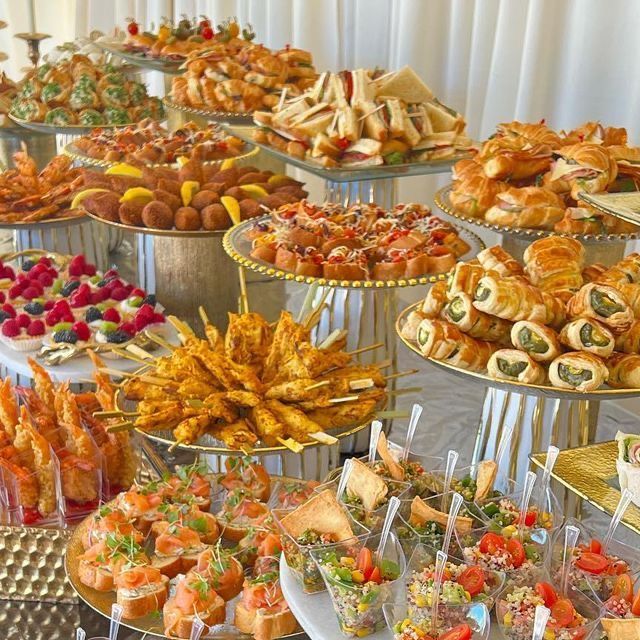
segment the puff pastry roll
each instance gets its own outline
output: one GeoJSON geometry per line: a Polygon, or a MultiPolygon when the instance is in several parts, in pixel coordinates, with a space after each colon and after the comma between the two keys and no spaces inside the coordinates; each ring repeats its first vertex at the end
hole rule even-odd
{"type": "Polygon", "coordinates": [[[610,285],[615,287],[619,285],[640,282],[640,254],[636,253],[632,253],[627,256],[604,272],[597,280],[598,283],[610,285]]]}
{"type": "Polygon", "coordinates": [[[474,294],[474,307],[480,311],[511,321],[530,320],[546,323],[547,312],[541,291],[527,283],[522,279],[517,277],[507,278],[502,278],[496,275],[486,275],[480,279],[474,294]]]}
{"type": "Polygon", "coordinates": [[[420,324],[417,331],[417,342],[422,354],[426,357],[430,357],[466,369],[474,371],[481,371],[485,369],[488,359],[497,348],[493,343],[474,339],[461,332],[457,327],[445,321],[425,319],[420,324]]]}
{"type": "Polygon", "coordinates": [[[447,302],[447,282],[443,281],[439,281],[432,286],[428,291],[421,308],[422,313],[424,314],[426,318],[440,318],[442,310],[447,302]]]}
{"type": "Polygon", "coordinates": [[[551,236],[534,241],[524,252],[525,270],[530,279],[531,283],[539,288],[560,298],[566,302],[583,285],[582,272],[584,264],[584,247],[576,240],[569,238],[551,236]]]}
{"type": "Polygon", "coordinates": [[[552,328],[537,322],[525,321],[518,321],[511,327],[511,341],[515,347],[527,353],[535,362],[549,362],[562,353],[562,348],[557,334],[552,328]]]}
{"type": "Polygon", "coordinates": [[[619,353],[615,353],[605,362],[608,368],[609,374],[608,384],[612,387],[617,388],[640,388],[640,355],[619,353]]]}
{"type": "Polygon", "coordinates": [[[549,378],[552,385],[560,388],[573,389],[580,391],[592,391],[599,388],[608,378],[608,370],[601,358],[590,353],[582,352],[569,352],[559,356],[551,362],[549,369],[549,378]]]}
{"type": "Polygon", "coordinates": [[[476,309],[473,305],[473,298],[468,294],[460,292],[450,300],[443,310],[443,317],[471,337],[492,342],[504,342],[510,335],[511,323],[498,317],[487,314],[476,309]]]}
{"type": "Polygon", "coordinates": [[[640,317],[640,284],[632,283],[627,284],[622,284],[615,287],[629,304],[632,309],[635,317],[640,317]]]}
{"type": "Polygon", "coordinates": [[[594,282],[598,281],[601,276],[606,272],[608,268],[601,263],[594,263],[585,267],[582,272],[583,282],[586,283],[594,282]]]}
{"type": "Polygon", "coordinates": [[[546,316],[544,323],[558,329],[562,327],[566,320],[566,305],[563,300],[549,293],[542,291],[541,293],[543,302],[545,306],[546,316]]]}
{"type": "Polygon", "coordinates": [[[495,271],[500,275],[506,277],[519,275],[523,275],[524,271],[521,265],[506,251],[499,245],[486,248],[477,254],[477,258],[483,268],[486,272],[495,271]]]}
{"type": "Polygon", "coordinates": [[[604,358],[609,357],[613,352],[615,345],[615,339],[612,333],[606,326],[591,318],[579,318],[568,323],[563,327],[560,333],[560,341],[569,348],[579,351],[585,351],[604,358]]]}
{"type": "Polygon", "coordinates": [[[466,263],[458,262],[448,277],[447,286],[447,298],[450,300],[457,294],[461,292],[473,295],[476,288],[480,280],[485,274],[484,270],[480,264],[466,263]]]}
{"type": "Polygon", "coordinates": [[[489,376],[498,379],[503,379],[532,384],[541,384],[545,382],[546,376],[545,369],[531,358],[527,353],[514,349],[502,349],[494,352],[487,364],[487,372],[489,376]]]}
{"type": "Polygon", "coordinates": [[[630,328],[634,320],[634,315],[630,306],[620,293],[613,287],[594,283],[590,283],[583,286],[567,303],[567,313],[571,319],[583,317],[593,318],[603,323],[616,335],[622,334],[630,328]]]}
{"type": "Polygon", "coordinates": [[[428,317],[420,310],[413,310],[407,317],[406,322],[401,329],[401,336],[409,340],[416,340],[417,330],[421,321],[428,317]]]}
{"type": "Polygon", "coordinates": [[[615,340],[615,350],[627,353],[640,353],[640,320],[635,320],[632,324],[629,330],[617,336],[615,340]]]}

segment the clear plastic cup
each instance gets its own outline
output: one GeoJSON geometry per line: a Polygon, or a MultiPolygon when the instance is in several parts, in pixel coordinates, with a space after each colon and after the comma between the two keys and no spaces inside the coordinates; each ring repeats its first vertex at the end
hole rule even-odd
{"type": "MultiPolygon", "coordinates": [[[[437,623],[436,627],[438,635],[444,634],[460,624],[468,624],[472,631],[471,640],[488,640],[490,633],[490,616],[489,611],[483,603],[472,603],[467,605],[454,606],[438,605],[437,623]]],[[[430,607],[410,612],[406,603],[385,603],[383,610],[387,625],[394,635],[394,640],[407,640],[415,637],[412,628],[416,628],[431,637],[431,623],[432,613],[430,607]]]]}
{"type": "Polygon", "coordinates": [[[339,543],[319,544],[303,544],[291,536],[282,525],[282,519],[295,509],[284,510],[275,508],[272,512],[273,519],[280,531],[283,550],[288,565],[302,586],[304,592],[310,594],[326,590],[325,583],[316,563],[312,556],[312,551],[320,551],[324,550],[328,552],[335,551],[339,548],[354,546],[358,547],[370,535],[370,531],[354,520],[352,524],[353,538],[339,543]]]}
{"type": "MultiPolygon", "coordinates": [[[[535,600],[538,596],[535,592],[535,583],[524,585],[512,585],[506,588],[500,595],[496,604],[495,612],[497,621],[503,636],[507,640],[529,640],[532,635],[536,604],[544,604],[535,600]],[[525,602],[529,602],[529,606],[525,606],[525,602]]],[[[584,618],[584,624],[570,627],[558,627],[554,624],[553,613],[547,627],[545,638],[551,637],[555,640],[583,640],[589,637],[598,625],[602,612],[601,606],[576,589],[571,587],[566,596],[572,603],[576,612],[584,618]]]]}
{"type": "Polygon", "coordinates": [[[399,542],[394,534],[390,534],[383,552],[383,562],[395,563],[399,577],[379,584],[369,581],[359,584],[342,578],[335,569],[335,564],[345,557],[349,557],[355,560],[360,549],[363,545],[375,553],[380,540],[380,534],[370,536],[357,546],[339,546],[330,552],[321,549],[311,551],[311,555],[316,562],[331,598],[341,631],[347,636],[362,637],[383,629],[385,624],[383,610],[383,605],[399,598],[404,591],[405,557],[399,542]]]}
{"type": "MultiPolygon", "coordinates": [[[[469,565],[457,558],[449,556],[447,561],[445,574],[448,584],[440,590],[440,603],[449,606],[467,606],[471,603],[481,603],[491,610],[498,595],[504,587],[506,576],[504,572],[486,569],[476,566],[469,565]],[[467,590],[468,585],[459,577],[467,570],[472,573],[482,572],[483,583],[480,590],[471,596],[467,590]]],[[[435,572],[436,556],[437,549],[419,543],[408,561],[406,578],[409,613],[416,609],[432,606],[432,592],[433,576],[435,572]]]]}

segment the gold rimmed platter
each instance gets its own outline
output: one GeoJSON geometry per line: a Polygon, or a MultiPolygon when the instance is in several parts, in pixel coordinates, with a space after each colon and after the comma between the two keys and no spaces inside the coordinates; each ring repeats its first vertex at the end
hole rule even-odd
{"type": "Polygon", "coordinates": [[[9,118],[14,122],[20,126],[35,132],[47,134],[82,135],[88,133],[97,127],[104,128],[122,128],[136,125],[136,123],[112,124],[90,125],[56,125],[43,122],[32,122],[17,117],[10,113],[9,118]]]}
{"type": "MultiPolygon", "coordinates": [[[[251,241],[246,238],[247,232],[257,223],[261,221],[267,222],[272,218],[268,214],[260,218],[255,218],[242,222],[226,231],[223,240],[223,247],[230,257],[244,267],[272,278],[309,284],[316,283],[324,287],[358,289],[394,289],[434,283],[446,279],[448,273],[428,274],[419,277],[385,281],[379,280],[333,280],[319,277],[299,275],[276,268],[273,264],[250,257],[251,241]]],[[[476,234],[468,230],[456,227],[457,231],[461,238],[472,247],[460,260],[469,260],[486,247],[483,242],[476,234]]]]}
{"type": "Polygon", "coordinates": [[[610,234],[582,234],[560,233],[550,230],[523,228],[518,228],[494,224],[488,222],[482,218],[476,218],[465,215],[456,209],[451,202],[450,197],[453,185],[448,184],[437,191],[434,197],[434,202],[437,207],[446,214],[458,220],[499,233],[532,240],[552,235],[572,238],[580,241],[585,244],[600,244],[610,242],[630,241],[640,239],[640,233],[610,234]]]}
{"type": "MultiPolygon", "coordinates": [[[[79,570],[79,558],[85,551],[81,540],[95,514],[91,514],[78,525],[71,535],[67,544],[64,563],[67,577],[73,589],[81,600],[98,613],[109,619],[111,615],[111,607],[116,600],[114,592],[100,592],[85,585],[80,581],[79,570]]],[[[216,640],[251,640],[252,636],[239,631],[233,624],[234,606],[239,597],[235,598],[227,603],[227,617],[225,623],[213,626],[203,637],[212,638],[216,640]]],[[[121,624],[126,627],[142,634],[165,638],[162,612],[158,612],[136,619],[129,619],[123,618],[121,624]]],[[[302,479],[271,475],[273,486],[279,481],[305,483],[302,479]]],[[[285,639],[304,638],[303,631],[298,631],[281,637],[285,639]]]]}
{"type": "Polygon", "coordinates": [[[72,214],[70,210],[65,212],[58,217],[45,218],[39,221],[15,222],[7,222],[0,220],[0,229],[7,230],[33,231],[44,228],[49,229],[72,226],[86,222],[85,211],[78,209],[77,212],[72,214]]]}
{"type": "Polygon", "coordinates": [[[499,389],[504,391],[553,399],[578,400],[609,400],[636,397],[640,396],[640,389],[616,389],[605,387],[588,392],[560,388],[547,385],[537,385],[492,378],[485,373],[474,372],[457,367],[445,362],[423,356],[416,342],[410,340],[402,335],[402,330],[410,313],[420,308],[422,302],[420,301],[409,306],[401,312],[396,321],[396,331],[401,341],[412,351],[424,360],[437,367],[456,376],[484,386],[499,389]]]}
{"type": "Polygon", "coordinates": [[[141,53],[137,53],[126,49],[123,43],[97,41],[96,44],[105,51],[123,59],[133,65],[143,68],[160,72],[171,75],[180,75],[182,72],[180,68],[186,58],[174,60],[163,58],[158,58],[141,53]]]}
{"type": "MultiPolygon", "coordinates": [[[[107,168],[126,161],[123,159],[116,161],[110,161],[92,157],[85,155],[72,141],[63,148],[62,153],[70,157],[75,161],[79,162],[85,165],[103,168],[107,168]]],[[[234,162],[245,161],[256,156],[260,151],[257,146],[245,145],[247,147],[244,153],[226,158],[215,160],[202,161],[203,165],[220,165],[227,160],[233,160],[234,162]]],[[[145,166],[153,168],[178,168],[178,162],[172,163],[150,163],[145,166]]]]}
{"type": "Polygon", "coordinates": [[[165,109],[170,109],[191,115],[201,117],[214,122],[222,122],[234,125],[248,125],[253,122],[253,113],[233,112],[205,109],[201,109],[178,104],[165,97],[162,102],[165,109]]]}
{"type": "MultiPolygon", "coordinates": [[[[616,461],[618,454],[618,446],[615,440],[560,451],[552,471],[551,476],[591,505],[610,516],[614,513],[619,503],[621,496],[617,478],[616,461]]],[[[632,504],[627,509],[621,522],[635,533],[640,535],[640,508],[632,504]]],[[[547,452],[530,454],[530,460],[539,467],[544,468],[547,456],[547,452]]]]}

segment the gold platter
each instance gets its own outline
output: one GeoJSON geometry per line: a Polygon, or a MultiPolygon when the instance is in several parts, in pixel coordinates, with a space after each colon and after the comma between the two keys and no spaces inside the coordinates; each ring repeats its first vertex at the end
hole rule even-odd
{"type": "MultiPolygon", "coordinates": [[[[621,497],[621,491],[611,484],[611,480],[617,477],[616,462],[618,447],[615,441],[604,442],[560,451],[551,474],[552,477],[593,506],[612,517],[621,497]]],[[[640,535],[640,508],[632,504],[627,509],[621,522],[635,533],[640,535]]],[[[544,469],[547,452],[533,454],[529,456],[533,463],[544,469]]]]}
{"type": "MultiPolygon", "coordinates": [[[[62,153],[83,164],[103,168],[108,168],[125,161],[124,160],[112,161],[89,157],[76,148],[74,142],[70,142],[63,148],[62,153]]],[[[227,160],[244,161],[256,156],[260,150],[257,146],[253,146],[245,144],[245,146],[252,147],[247,151],[239,155],[217,160],[203,161],[202,164],[207,165],[220,165],[227,160]]],[[[151,168],[175,168],[179,165],[176,163],[159,163],[155,164],[145,164],[151,168]]]]}
{"type": "Polygon", "coordinates": [[[551,235],[572,238],[587,244],[599,244],[603,243],[636,240],[640,238],[640,233],[612,234],[582,234],[560,233],[550,230],[511,227],[489,223],[482,218],[475,218],[466,216],[455,209],[450,200],[450,195],[453,185],[448,184],[437,191],[433,198],[436,206],[448,215],[457,219],[495,232],[533,240],[551,235]]]}
{"type": "Polygon", "coordinates": [[[9,118],[14,122],[22,127],[39,133],[52,134],[81,135],[89,132],[97,127],[102,128],[122,128],[136,125],[137,123],[112,124],[90,125],[57,125],[40,122],[32,122],[17,117],[9,112],[9,118]]]}
{"type": "Polygon", "coordinates": [[[410,313],[420,307],[423,302],[419,301],[404,309],[397,318],[396,325],[396,331],[401,341],[411,350],[424,360],[444,370],[457,376],[480,384],[486,387],[490,387],[509,392],[549,398],[581,401],[590,400],[609,400],[636,397],[640,396],[640,389],[614,389],[606,387],[589,392],[585,392],[569,389],[564,389],[547,385],[537,385],[505,380],[494,379],[485,373],[474,372],[457,367],[445,362],[428,357],[422,355],[416,343],[402,336],[402,329],[410,313]]]}
{"type": "MultiPolygon", "coordinates": [[[[433,283],[447,279],[447,273],[429,274],[415,278],[383,281],[377,280],[332,280],[318,277],[299,275],[276,268],[273,264],[255,259],[250,257],[251,243],[244,238],[245,232],[257,222],[271,220],[268,214],[261,218],[253,218],[232,227],[226,231],[223,240],[223,247],[229,256],[242,266],[272,278],[308,284],[317,283],[321,286],[333,288],[366,289],[393,289],[433,283]]],[[[477,235],[470,231],[456,226],[459,235],[471,245],[470,251],[465,254],[468,261],[486,247],[483,242],[477,235]]],[[[461,260],[466,259],[462,255],[461,260]]]]}
{"type": "Polygon", "coordinates": [[[79,210],[78,214],[47,218],[36,222],[16,222],[12,223],[0,221],[0,229],[7,230],[15,230],[28,231],[41,229],[46,226],[49,229],[76,225],[87,221],[86,215],[84,210],[79,210]]]}
{"type": "Polygon", "coordinates": [[[168,97],[163,97],[162,102],[164,107],[192,115],[202,117],[215,122],[225,122],[230,124],[245,125],[251,124],[253,120],[253,113],[235,112],[219,111],[207,109],[201,109],[177,104],[171,101],[168,97]]]}
{"type": "MultiPolygon", "coordinates": [[[[80,555],[84,553],[82,538],[94,514],[93,512],[79,524],[70,536],[66,548],[64,563],[66,574],[69,582],[79,598],[94,610],[110,619],[112,605],[116,600],[114,592],[99,592],[85,585],[80,581],[78,569],[80,555]]],[[[134,620],[123,619],[121,624],[140,633],[166,638],[164,637],[162,616],[151,614],[134,620]]],[[[250,640],[253,636],[241,632],[234,627],[231,619],[222,625],[216,625],[206,637],[218,640],[250,640]]],[[[271,475],[272,485],[279,481],[305,483],[302,479],[271,475]]],[[[304,637],[301,630],[281,637],[291,639],[304,637]]],[[[233,607],[227,607],[227,616],[232,615],[233,607]]]]}

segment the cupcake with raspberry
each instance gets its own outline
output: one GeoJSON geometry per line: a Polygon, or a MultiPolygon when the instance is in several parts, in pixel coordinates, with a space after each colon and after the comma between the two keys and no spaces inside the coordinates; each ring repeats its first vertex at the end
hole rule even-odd
{"type": "Polygon", "coordinates": [[[77,321],[75,322],[62,322],[55,325],[51,334],[47,336],[44,342],[48,346],[63,344],[67,344],[74,345],[78,347],[83,347],[88,345],[91,341],[91,331],[88,325],[83,321],[77,321]]]}
{"type": "Polygon", "coordinates": [[[14,318],[6,319],[2,324],[0,331],[0,338],[4,344],[13,350],[23,352],[35,351],[42,346],[46,330],[44,322],[39,319],[32,319],[26,314],[21,313],[14,318]]]}
{"type": "Polygon", "coordinates": [[[0,289],[7,289],[11,287],[16,278],[15,270],[9,265],[4,265],[0,259],[0,289]]]}
{"type": "Polygon", "coordinates": [[[12,304],[5,302],[0,307],[0,324],[9,319],[15,319],[17,315],[17,310],[12,304]]]}
{"type": "Polygon", "coordinates": [[[17,307],[21,307],[35,299],[44,296],[44,288],[37,278],[32,279],[26,274],[20,272],[7,292],[8,299],[17,307]]]}
{"type": "MultiPolygon", "coordinates": [[[[22,311],[27,314],[33,319],[38,318],[43,318],[47,310],[45,304],[46,306],[46,301],[42,298],[35,298],[23,306],[22,311]]],[[[55,304],[51,301],[51,307],[55,304]]]]}
{"type": "Polygon", "coordinates": [[[97,269],[95,265],[87,262],[85,256],[80,254],[72,258],[66,270],[66,274],[68,278],[76,278],[83,282],[88,282],[93,277],[97,275],[97,269]]]}
{"type": "Polygon", "coordinates": [[[85,313],[92,303],[92,293],[88,283],[81,283],[80,286],[75,289],[68,299],[70,307],[75,318],[79,320],[84,318],[85,313]]]}
{"type": "Polygon", "coordinates": [[[61,322],[68,323],[73,323],[75,320],[72,310],[68,301],[66,300],[57,300],[48,311],[46,311],[44,319],[47,326],[51,328],[61,322]]]}
{"type": "Polygon", "coordinates": [[[142,289],[136,288],[131,291],[131,294],[126,299],[119,303],[118,308],[125,317],[130,318],[134,317],[138,313],[139,309],[143,306],[146,294],[142,289]]]}
{"type": "MultiPolygon", "coordinates": [[[[119,324],[104,320],[95,334],[95,339],[97,344],[110,346],[120,348],[124,348],[133,342],[135,334],[135,325],[131,322],[123,322],[119,324]]],[[[105,358],[118,359],[121,357],[109,350],[106,350],[101,353],[105,358]]]]}
{"type": "Polygon", "coordinates": [[[51,260],[46,257],[42,257],[36,264],[30,261],[22,263],[22,268],[23,270],[31,281],[37,281],[43,288],[46,291],[50,290],[53,286],[53,284],[58,277],[58,271],[53,265],[51,260]]]}
{"type": "Polygon", "coordinates": [[[157,332],[163,329],[166,321],[164,315],[155,311],[154,307],[150,304],[144,303],[137,311],[132,320],[136,330],[136,333],[146,330],[157,332]]]}

